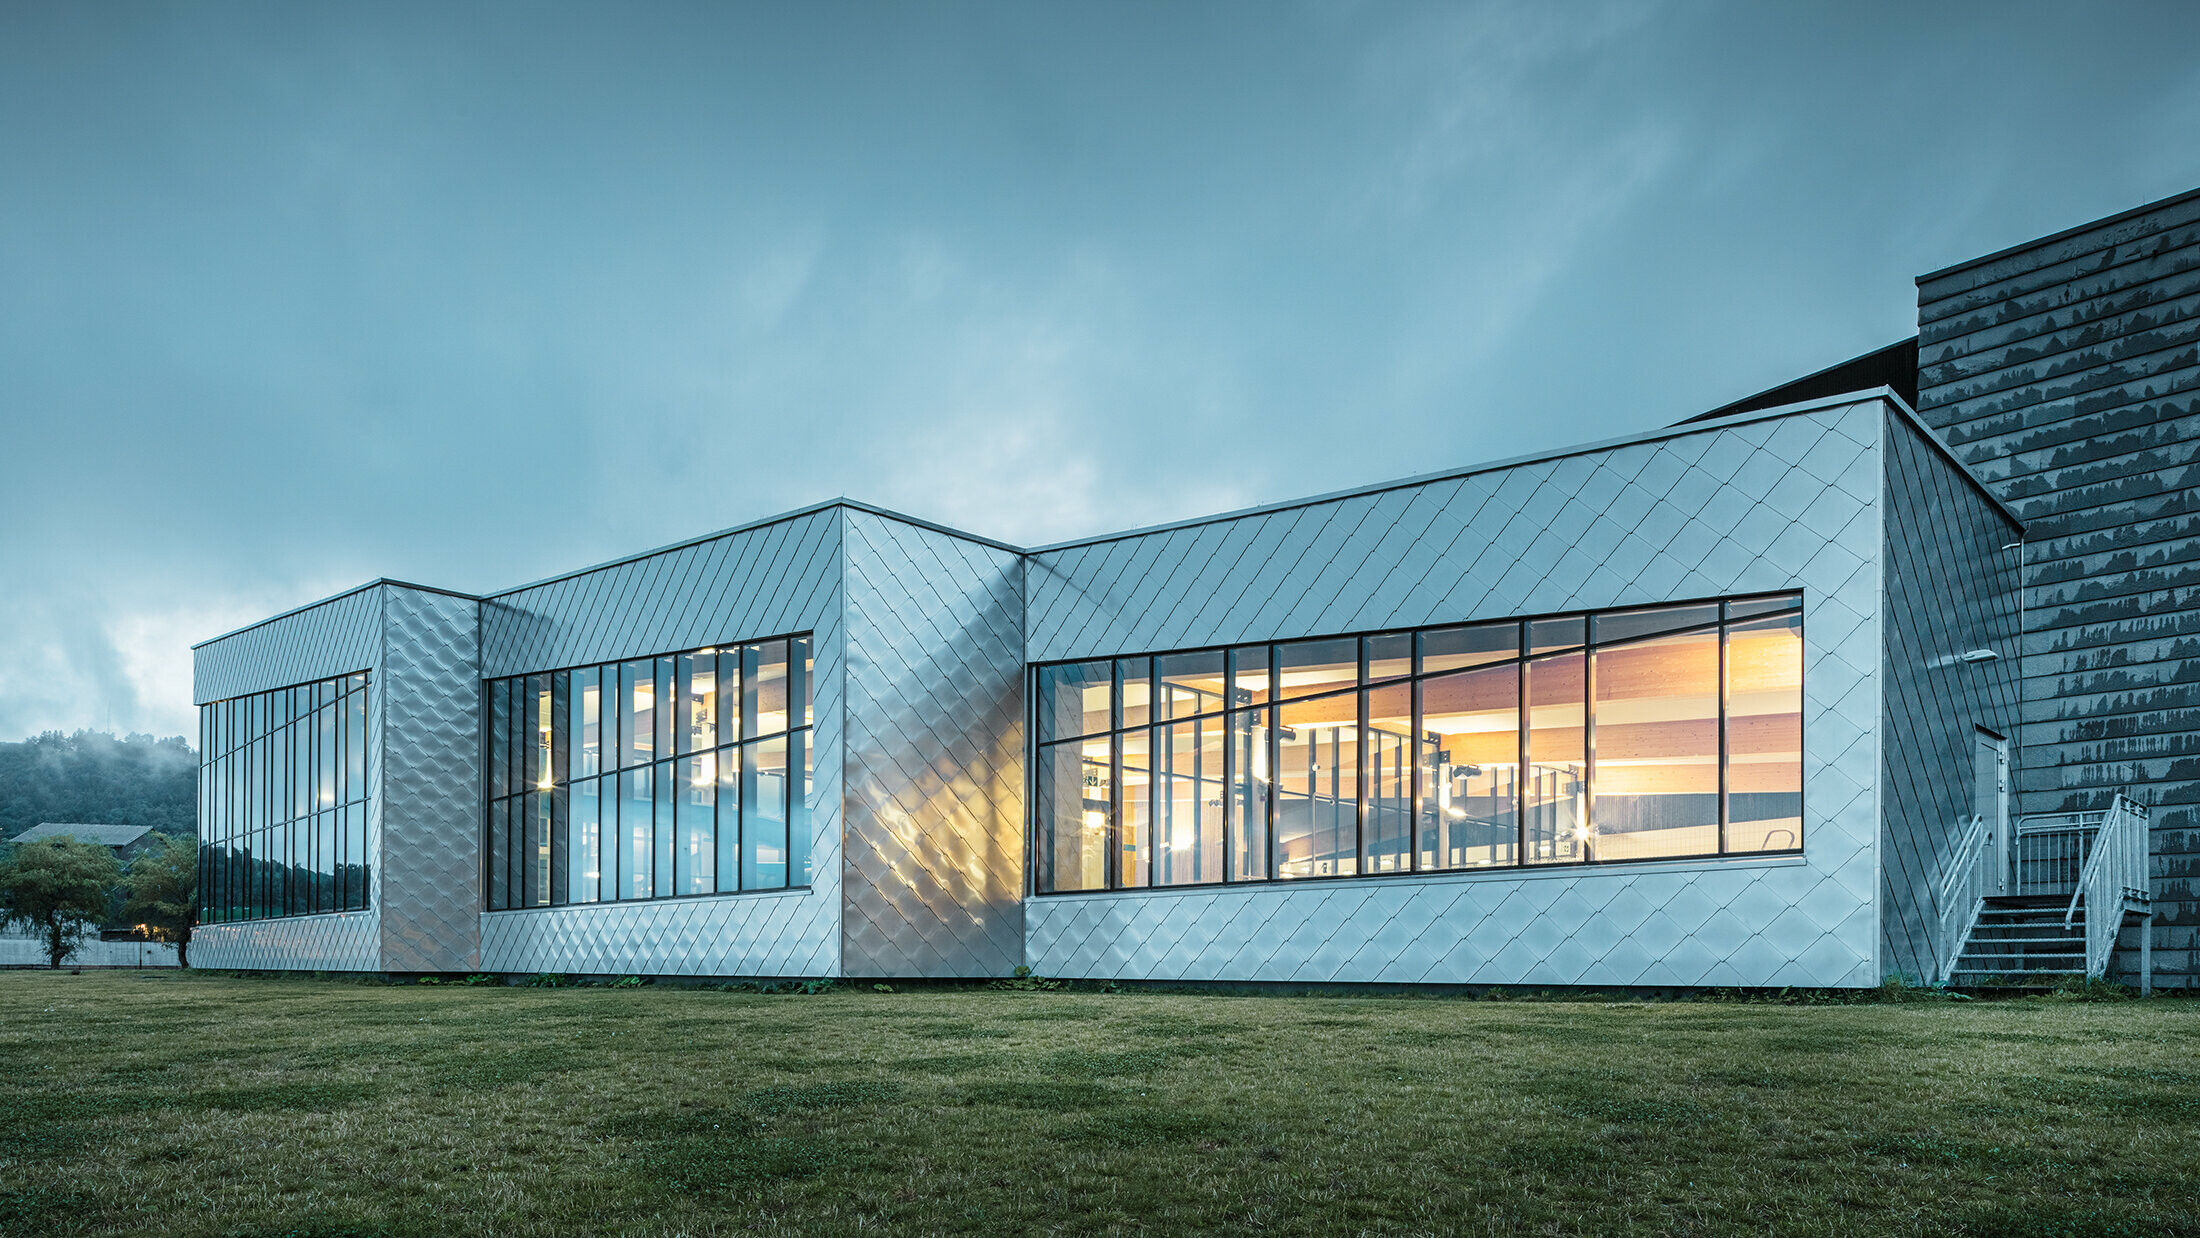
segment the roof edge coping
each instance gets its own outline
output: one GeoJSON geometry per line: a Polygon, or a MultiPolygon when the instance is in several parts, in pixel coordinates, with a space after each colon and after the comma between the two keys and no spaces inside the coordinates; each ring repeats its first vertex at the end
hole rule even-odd
{"type": "Polygon", "coordinates": [[[387,586],[445,595],[477,602],[481,600],[479,596],[445,588],[385,577],[379,577],[361,584],[289,609],[192,644],[189,648],[194,651],[280,620],[332,603],[373,588],[387,586]]]}
{"type": "Polygon", "coordinates": [[[1909,407],[1893,389],[1881,386],[1708,420],[1690,421],[1643,432],[1354,487],[1303,498],[1286,500],[1091,537],[1074,539],[1031,548],[1024,553],[1035,555],[1262,515],[1545,462],[1770,420],[1860,404],[1880,398],[1907,412],[1909,407]]]}
{"type": "Polygon", "coordinates": [[[1914,277],[1914,283],[1920,287],[1931,281],[1941,279],[1956,273],[2007,258],[2029,250],[2068,240],[2094,230],[2112,226],[2155,211],[2200,197],[2200,186],[2044,236],[2013,245],[1914,277]]]}
{"type": "Polygon", "coordinates": [[[840,496],[645,550],[620,556],[588,566],[558,573],[518,585],[477,595],[477,601],[489,602],[542,586],[689,548],[722,538],[753,531],[813,515],[836,508],[854,509],[958,538],[1019,554],[1027,553],[1023,548],[865,502],[840,496]]]}

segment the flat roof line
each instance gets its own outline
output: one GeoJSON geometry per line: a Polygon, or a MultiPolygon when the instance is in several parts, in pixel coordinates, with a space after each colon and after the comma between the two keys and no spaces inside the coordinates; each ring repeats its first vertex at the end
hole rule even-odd
{"type": "Polygon", "coordinates": [[[303,604],[196,643],[190,646],[193,651],[254,629],[306,611],[330,604],[366,590],[382,586],[392,586],[455,597],[471,601],[482,600],[479,596],[445,588],[384,577],[379,577],[356,586],[314,601],[303,604]]]}
{"type": "Polygon", "coordinates": [[[1640,433],[1333,491],[1305,498],[1286,500],[1087,538],[1074,539],[1032,548],[1024,553],[1035,555],[1209,524],[1225,522],[1501,470],[1773,419],[1883,399],[1906,411],[1908,406],[1893,389],[1881,386],[1759,410],[1751,410],[1710,420],[1692,421],[1640,433]]]}
{"type": "Polygon", "coordinates": [[[2194,188],[2168,197],[2069,228],[2058,232],[2014,245],[1917,276],[1913,282],[1920,286],[1955,273],[2000,260],[2036,248],[2067,240],[2091,231],[2111,226],[2154,211],[2200,197],[2200,188],[2194,188]]]}
{"type": "Polygon", "coordinates": [[[557,582],[688,548],[722,538],[756,530],[802,518],[837,507],[845,507],[1013,553],[1026,553],[1020,547],[862,501],[840,496],[646,550],[625,555],[585,567],[558,573],[519,585],[478,595],[481,601],[489,601],[557,582]]]}
{"type": "Polygon", "coordinates": [[[1985,485],[1895,390],[1880,386],[1704,420],[1695,420],[1633,434],[1217,513],[1026,548],[842,496],[497,591],[473,594],[384,577],[281,612],[190,646],[195,650],[384,584],[486,603],[539,587],[835,509],[848,508],[1026,557],[1188,528],[1233,521],[1636,445],[1878,400],[1891,406],[2021,533],[2023,520],[1985,485]]]}

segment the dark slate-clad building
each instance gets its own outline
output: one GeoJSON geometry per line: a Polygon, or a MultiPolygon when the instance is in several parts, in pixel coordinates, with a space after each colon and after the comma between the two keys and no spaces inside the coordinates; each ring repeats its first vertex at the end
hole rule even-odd
{"type": "Polygon", "coordinates": [[[714,977],[986,977],[1012,972],[1127,981],[1639,987],[1863,987],[1889,976],[1962,985],[2078,974],[2192,985],[2193,617],[2193,336],[2200,193],[1924,277],[1920,336],[1662,430],[1156,527],[1025,549],[843,499],[485,596],[379,581],[198,645],[205,917],[194,953],[212,966],[714,977]]]}
{"type": "Polygon", "coordinates": [[[2025,522],[2023,695],[2018,787],[2022,813],[2099,812],[2121,788],[2152,806],[2155,975],[2161,983],[2188,986],[2200,981],[2194,938],[2200,923],[2200,552],[2200,190],[1919,277],[1919,413],[2025,522]]]}

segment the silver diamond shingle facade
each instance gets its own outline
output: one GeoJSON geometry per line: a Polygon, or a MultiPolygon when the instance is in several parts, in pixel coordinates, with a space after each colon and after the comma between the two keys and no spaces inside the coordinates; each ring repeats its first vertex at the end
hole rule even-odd
{"type": "MultiPolygon", "coordinates": [[[[377,582],[206,643],[194,649],[194,697],[201,704],[362,671],[371,672],[367,726],[370,809],[367,829],[369,860],[379,885],[382,832],[380,785],[386,687],[382,657],[386,585],[377,582]]],[[[194,965],[213,968],[367,971],[383,970],[381,901],[378,890],[368,910],[247,922],[198,925],[190,948],[194,965]]]]}
{"type": "MultiPolygon", "coordinates": [[[[802,631],[813,632],[815,726],[812,735],[813,884],[808,890],[682,898],[479,913],[482,968],[498,972],[715,976],[815,976],[840,974],[841,770],[846,643],[841,582],[842,513],[830,506],[486,599],[482,608],[483,678],[644,656],[802,631]]],[[[481,907],[477,878],[473,907],[481,907]]]]}
{"type": "Polygon", "coordinates": [[[1805,854],[1798,858],[1628,865],[1562,872],[1499,872],[1032,898],[1027,909],[1027,963],[1046,975],[1185,980],[1610,985],[1868,985],[1880,979],[1879,842],[1884,402],[1871,399],[1177,529],[1040,552],[1029,569],[1028,653],[1033,662],[1800,588],[1805,592],[1805,854]]]}
{"type": "Polygon", "coordinates": [[[1914,895],[1937,877],[1939,786],[1897,785],[1943,762],[1931,749],[1948,732],[2006,712],[2013,688],[1972,698],[1907,672],[1912,651],[2008,636],[2009,569],[1986,550],[1999,517],[1905,413],[1875,396],[1701,424],[1614,445],[1027,554],[855,504],[835,503],[478,600],[384,582],[201,647],[202,700],[363,668],[377,675],[370,716],[371,841],[381,882],[374,911],[203,929],[210,966],[714,976],[993,976],[1025,964],[1047,975],[1157,979],[1624,985],[1869,985],[1912,960],[1928,911],[1914,895]],[[1028,663],[1796,589],[1805,595],[1805,853],[1791,856],[1026,898],[1025,687],[1028,663]],[[814,632],[813,886],[803,890],[481,913],[479,684],[485,679],[800,632],[814,632]],[[1897,606],[1886,599],[1886,572],[1931,582],[1897,606]],[[1889,724],[1890,691],[1925,722],[1889,724]],[[1915,822],[1897,830],[1881,812],[1891,804],[1915,822]],[[1952,549],[1922,542],[1959,528],[1952,549]]]}
{"type": "Polygon", "coordinates": [[[847,722],[843,968],[851,976],[1002,976],[1022,962],[1024,838],[1023,759],[1022,558],[1015,553],[870,512],[846,508],[847,722]]]}

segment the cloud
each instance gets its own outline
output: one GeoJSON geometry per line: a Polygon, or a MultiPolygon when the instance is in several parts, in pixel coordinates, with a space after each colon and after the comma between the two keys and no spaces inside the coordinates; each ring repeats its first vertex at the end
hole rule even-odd
{"type": "Polygon", "coordinates": [[[462,9],[36,7],[1,40],[0,423],[13,464],[0,508],[0,734],[89,725],[188,731],[189,643],[381,574],[486,591],[845,493],[1017,543],[1081,537],[1619,433],[1878,344],[1906,314],[1906,275],[2181,187],[2164,156],[2200,98],[2185,39],[1997,20],[1991,45],[1963,38],[1990,10],[1920,11],[1912,38],[1887,40],[1888,15],[1761,5],[1492,3],[1114,9],[701,7],[630,17],[549,5],[512,24],[462,9]],[[2084,168],[2013,194],[2009,168],[2084,168]]]}

